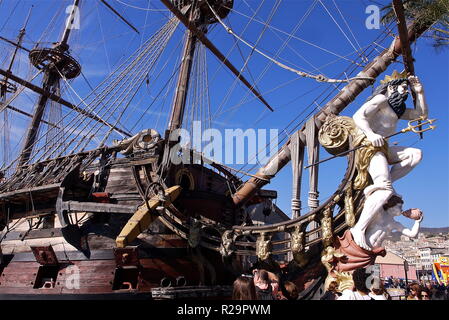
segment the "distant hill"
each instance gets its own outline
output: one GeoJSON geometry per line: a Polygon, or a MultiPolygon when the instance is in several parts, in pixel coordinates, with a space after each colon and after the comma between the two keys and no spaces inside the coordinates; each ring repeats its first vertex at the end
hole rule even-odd
{"type": "MultiPolygon", "coordinates": [[[[441,233],[444,234],[448,234],[449,232],[449,227],[437,228],[433,228],[422,227],[419,231],[420,233],[424,233],[426,236],[437,235],[441,233]]],[[[397,241],[401,240],[400,239],[401,233],[399,232],[393,232],[393,233],[391,236],[387,237],[388,240],[397,241]]]]}
{"type": "Polygon", "coordinates": [[[430,228],[422,227],[419,232],[423,233],[427,235],[437,235],[440,233],[444,234],[448,234],[449,232],[449,227],[437,228],[430,228]]]}

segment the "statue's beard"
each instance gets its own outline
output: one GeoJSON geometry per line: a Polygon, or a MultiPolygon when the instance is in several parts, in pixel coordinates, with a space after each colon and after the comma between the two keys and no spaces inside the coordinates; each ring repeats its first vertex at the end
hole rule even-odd
{"type": "Polygon", "coordinates": [[[399,118],[403,115],[406,109],[406,106],[405,101],[406,101],[408,97],[408,93],[404,93],[402,94],[397,91],[394,91],[388,98],[388,102],[390,106],[399,118]]]}

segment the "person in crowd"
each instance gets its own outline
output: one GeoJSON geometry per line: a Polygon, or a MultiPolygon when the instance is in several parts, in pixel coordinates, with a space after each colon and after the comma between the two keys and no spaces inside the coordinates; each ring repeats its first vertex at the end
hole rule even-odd
{"type": "Polygon", "coordinates": [[[280,291],[280,277],[274,273],[267,271],[268,275],[269,282],[272,290],[272,294],[275,300],[283,300],[287,299],[283,296],[281,289],[280,291]]]}
{"type": "Polygon", "coordinates": [[[388,296],[388,294],[385,289],[383,283],[379,278],[375,278],[372,285],[370,289],[371,291],[369,294],[370,297],[375,300],[388,300],[387,294],[388,296]]]}
{"type": "Polygon", "coordinates": [[[393,287],[397,289],[400,289],[400,284],[399,279],[395,278],[394,280],[394,284],[393,287]]]}
{"type": "Polygon", "coordinates": [[[430,282],[426,282],[425,287],[426,288],[429,290],[430,294],[430,299],[432,300],[436,292],[436,289],[434,285],[429,281],[430,282]]]}
{"type": "Polygon", "coordinates": [[[330,282],[326,291],[320,300],[337,300],[337,299],[340,295],[337,291],[338,287],[338,283],[335,281],[331,281],[333,282],[330,282]]]}
{"type": "Polygon", "coordinates": [[[342,295],[336,300],[373,300],[369,295],[369,291],[366,285],[368,276],[369,276],[366,272],[365,268],[359,268],[354,270],[352,276],[354,284],[353,290],[346,289],[342,291],[342,295]]]}
{"type": "Polygon", "coordinates": [[[390,276],[387,281],[388,285],[387,286],[388,288],[392,288],[393,286],[393,278],[394,277],[390,276]]]}
{"type": "Polygon", "coordinates": [[[417,283],[412,283],[409,287],[409,295],[407,296],[407,300],[422,300],[421,297],[421,292],[422,290],[419,284],[417,283]]]}
{"type": "Polygon", "coordinates": [[[256,300],[257,298],[256,293],[256,289],[254,284],[253,277],[249,276],[244,276],[244,275],[239,277],[234,281],[233,286],[233,290],[232,299],[235,300],[256,300]]]}
{"type": "Polygon", "coordinates": [[[449,285],[445,285],[446,290],[445,294],[446,292],[446,300],[449,300],[449,285]]]}
{"type": "Polygon", "coordinates": [[[284,297],[288,300],[298,300],[299,294],[297,286],[292,282],[288,281],[285,281],[284,284],[284,289],[286,290],[282,290],[283,294],[284,297]]]}
{"type": "Polygon", "coordinates": [[[425,288],[422,288],[421,293],[421,299],[424,300],[431,300],[431,292],[427,287],[423,287],[425,288]]]}
{"type": "Polygon", "coordinates": [[[438,286],[435,291],[433,295],[432,296],[432,300],[446,300],[446,293],[443,286],[438,286]]]}
{"type": "Polygon", "coordinates": [[[269,275],[267,271],[262,269],[258,270],[259,269],[255,269],[253,272],[254,276],[254,284],[256,288],[256,293],[258,301],[259,300],[275,300],[275,298],[273,294],[273,287],[271,286],[271,282],[269,278],[269,275]]]}

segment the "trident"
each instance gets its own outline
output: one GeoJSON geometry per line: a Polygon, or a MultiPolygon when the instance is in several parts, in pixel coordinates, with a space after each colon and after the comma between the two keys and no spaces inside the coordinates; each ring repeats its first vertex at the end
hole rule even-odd
{"type": "MultiPolygon", "coordinates": [[[[438,119],[426,119],[422,117],[416,119],[408,121],[408,126],[397,132],[388,136],[384,137],[385,140],[392,137],[402,133],[405,133],[410,131],[419,134],[431,130],[435,130],[436,126],[432,124],[438,119]],[[427,127],[422,127],[426,125],[430,125],[427,127]]],[[[304,167],[305,170],[311,167],[338,157],[346,155],[363,147],[367,146],[362,144],[354,148],[330,157],[309,165],[304,167]]]]}

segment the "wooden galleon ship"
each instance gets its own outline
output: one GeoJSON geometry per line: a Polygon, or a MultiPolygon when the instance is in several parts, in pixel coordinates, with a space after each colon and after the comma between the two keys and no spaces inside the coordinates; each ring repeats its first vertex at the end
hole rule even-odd
{"type": "MultiPolygon", "coordinates": [[[[160,2],[173,14],[164,25],[77,105],[61,98],[61,87],[82,74],[80,65],[68,48],[76,9],[85,0],[74,0],[69,20],[59,41],[52,46],[36,46],[29,50],[22,42],[30,14],[16,40],[1,38],[15,49],[7,67],[0,69],[1,112],[20,113],[31,119],[18,157],[4,153],[0,184],[1,252],[0,298],[146,298],[159,299],[182,298],[223,298],[231,296],[231,286],[235,277],[255,267],[265,267],[298,284],[303,299],[319,296],[327,270],[321,261],[321,252],[333,239],[354,224],[363,205],[363,193],[356,183],[358,172],[354,153],[349,153],[347,168],[335,193],[327,199],[318,201],[318,164],[309,170],[309,213],[301,213],[301,185],[305,154],[310,165],[319,161],[320,142],[330,152],[339,153],[353,146],[349,128],[335,118],[402,53],[403,44],[399,38],[363,68],[353,68],[354,78],[338,81],[318,74],[314,80],[345,87],[307,120],[263,167],[246,182],[239,177],[234,169],[208,159],[188,146],[176,149],[178,138],[174,133],[183,126],[192,82],[192,75],[199,46],[206,48],[266,107],[272,108],[253,85],[205,35],[212,25],[224,24],[223,19],[232,13],[236,0],[164,0],[160,2]],[[129,132],[121,126],[122,108],[128,105],[157,62],[177,26],[185,27],[185,35],[168,129],[158,133],[149,122],[141,132],[129,132]],[[290,160],[293,168],[293,190],[291,218],[275,205],[276,191],[262,190],[290,160]],[[26,52],[31,64],[42,77],[41,85],[33,84],[31,79],[24,79],[13,72],[14,60],[18,52],[26,52]],[[11,103],[25,88],[39,95],[32,113],[27,113],[11,103]],[[70,116],[64,116],[55,122],[45,116],[53,104],[61,105],[70,116]],[[251,210],[261,211],[267,218],[264,225],[255,223],[251,210]],[[94,138],[101,137],[96,146],[92,147],[94,138]],[[115,134],[123,138],[111,141],[115,134]],[[172,161],[182,157],[183,161],[172,161]]],[[[408,40],[412,42],[425,31],[426,25],[416,29],[413,25],[409,27],[408,40]]],[[[99,1],[119,19],[134,28],[108,1],[99,1]]]]}

